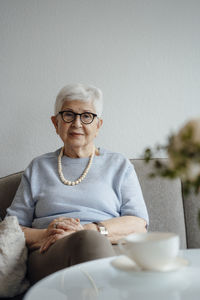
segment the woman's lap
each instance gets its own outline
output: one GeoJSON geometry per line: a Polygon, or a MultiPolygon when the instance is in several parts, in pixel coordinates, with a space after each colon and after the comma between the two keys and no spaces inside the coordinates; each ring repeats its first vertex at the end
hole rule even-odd
{"type": "Polygon", "coordinates": [[[47,252],[41,254],[38,249],[34,251],[29,254],[28,265],[28,276],[30,280],[31,284],[33,284],[44,277],[63,268],[87,261],[96,259],[115,255],[114,251],[111,244],[108,239],[103,236],[96,231],[88,230],[82,230],[84,231],[79,231],[63,238],[57,241],[49,248],[47,252]]]}

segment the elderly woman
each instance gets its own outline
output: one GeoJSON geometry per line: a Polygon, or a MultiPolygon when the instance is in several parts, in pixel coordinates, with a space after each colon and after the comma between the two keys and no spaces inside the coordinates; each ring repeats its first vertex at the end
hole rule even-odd
{"type": "Polygon", "coordinates": [[[63,147],[54,152],[45,154],[34,159],[27,168],[24,173],[19,187],[13,202],[7,211],[7,215],[16,215],[25,235],[27,245],[30,251],[29,258],[29,277],[32,283],[37,281],[47,275],[65,267],[89,260],[115,255],[111,245],[116,243],[119,239],[126,235],[137,232],[145,232],[148,221],[148,215],[138,180],[132,164],[119,153],[114,153],[104,149],[95,147],[94,141],[103,123],[101,116],[103,103],[101,91],[96,87],[80,84],[66,85],[58,94],[55,104],[55,115],[51,117],[54,126],[63,143],[63,147]]]}

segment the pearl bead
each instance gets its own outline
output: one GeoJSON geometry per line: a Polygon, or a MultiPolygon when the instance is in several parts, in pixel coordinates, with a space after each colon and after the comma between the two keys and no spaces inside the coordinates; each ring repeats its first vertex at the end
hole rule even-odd
{"type": "Polygon", "coordinates": [[[58,171],[61,181],[66,185],[73,186],[79,184],[86,176],[91,166],[93,158],[94,158],[95,152],[95,148],[94,146],[93,152],[90,158],[87,166],[85,170],[81,176],[75,181],[70,181],[66,180],[62,172],[62,168],[61,159],[63,155],[64,146],[61,150],[61,151],[58,157],[58,171]]]}

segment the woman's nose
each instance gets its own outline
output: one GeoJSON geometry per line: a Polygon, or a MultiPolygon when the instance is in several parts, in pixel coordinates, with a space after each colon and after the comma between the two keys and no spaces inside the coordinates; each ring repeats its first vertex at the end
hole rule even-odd
{"type": "Polygon", "coordinates": [[[72,125],[74,125],[76,127],[82,127],[82,123],[80,117],[80,115],[76,115],[74,121],[73,120],[72,125]]]}

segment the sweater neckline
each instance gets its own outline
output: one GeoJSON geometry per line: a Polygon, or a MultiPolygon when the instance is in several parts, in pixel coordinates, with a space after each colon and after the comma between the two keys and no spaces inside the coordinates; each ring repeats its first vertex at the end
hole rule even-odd
{"type": "MultiPolygon", "coordinates": [[[[62,163],[79,164],[80,164],[88,162],[89,157],[76,158],[72,158],[65,155],[63,155],[61,159],[62,163]]],[[[98,157],[96,154],[94,157],[93,162],[95,162],[102,158],[102,157],[104,153],[104,149],[100,147],[98,147],[99,153],[98,157]]],[[[57,158],[61,150],[61,148],[60,148],[55,152],[57,152],[56,154],[57,158]]]]}

